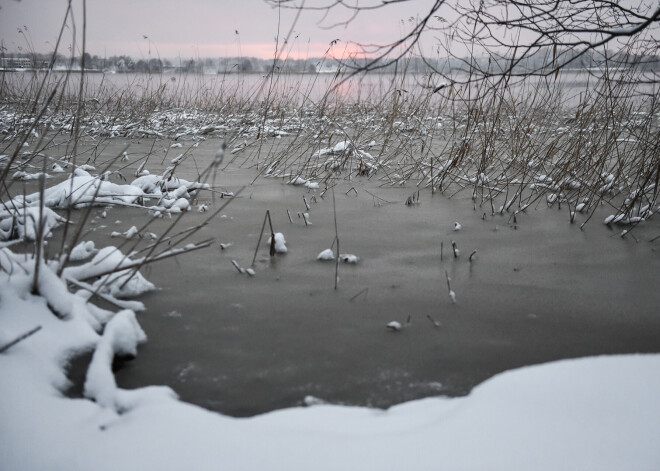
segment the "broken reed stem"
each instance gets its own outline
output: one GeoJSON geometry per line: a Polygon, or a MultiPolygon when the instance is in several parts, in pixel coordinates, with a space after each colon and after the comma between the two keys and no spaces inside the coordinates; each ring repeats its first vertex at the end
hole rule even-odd
{"type": "Polygon", "coordinates": [[[232,265],[236,268],[238,272],[242,274],[243,272],[240,266],[237,261],[232,259],[231,261],[232,265]]]}
{"type": "Polygon", "coordinates": [[[469,261],[471,264],[473,257],[473,256],[477,254],[477,250],[475,250],[477,249],[473,250],[469,257],[469,261]]]}
{"type": "Polygon", "coordinates": [[[445,269],[446,281],[447,279],[448,292],[449,296],[454,304],[456,303],[456,300],[455,293],[451,288],[450,282],[450,278],[447,271],[445,269]]]}
{"type": "Polygon", "coordinates": [[[369,287],[366,287],[349,299],[349,302],[352,302],[361,295],[364,294],[364,298],[366,299],[368,292],[369,287]]]}
{"type": "Polygon", "coordinates": [[[276,254],[275,247],[275,235],[269,210],[268,211],[267,209],[266,214],[271,232],[270,252],[270,256],[272,257],[276,254]]]}
{"type": "MultiPolygon", "coordinates": [[[[259,253],[259,247],[264,236],[264,229],[266,229],[266,221],[270,221],[270,211],[266,209],[266,213],[264,216],[264,221],[261,225],[261,231],[259,231],[259,240],[257,240],[257,245],[254,249],[254,255],[252,258],[252,262],[249,266],[253,267],[254,263],[257,259],[257,253],[259,253]]],[[[273,234],[273,225],[271,222],[270,227],[271,236],[270,239],[270,256],[275,255],[275,234],[273,234]]]]}
{"type": "Polygon", "coordinates": [[[125,301],[119,300],[111,296],[106,295],[98,291],[98,289],[88,284],[70,278],[65,281],[71,284],[92,294],[90,297],[96,297],[120,309],[126,309],[132,303],[136,303],[136,301],[125,301]]]}
{"type": "Polygon", "coordinates": [[[289,209],[287,209],[287,213],[290,223],[293,224],[293,223],[289,209]]]}
{"type": "Polygon", "coordinates": [[[458,250],[456,242],[453,239],[451,242],[454,258],[457,258],[459,254],[459,250],[458,250]]]}

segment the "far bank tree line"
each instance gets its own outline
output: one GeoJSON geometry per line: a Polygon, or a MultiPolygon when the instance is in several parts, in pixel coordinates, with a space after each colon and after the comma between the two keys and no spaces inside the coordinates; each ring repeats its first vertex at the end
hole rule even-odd
{"type": "MultiPolygon", "coordinates": [[[[148,73],[162,73],[173,72],[203,74],[224,73],[267,73],[273,70],[278,73],[334,73],[339,70],[346,71],[361,67],[369,59],[347,58],[340,60],[331,58],[285,59],[274,60],[250,57],[192,58],[158,58],[138,59],[125,55],[105,57],[85,53],[84,58],[85,69],[92,71],[148,73]]],[[[473,64],[478,63],[483,68],[497,68],[508,63],[509,59],[502,58],[502,65],[492,58],[432,58],[411,56],[400,62],[378,69],[382,73],[390,73],[403,70],[402,65],[408,73],[425,73],[441,71],[447,73],[464,69],[467,61],[473,64]]],[[[610,66],[629,67],[633,66],[647,70],[660,71],[660,55],[639,55],[619,52],[609,54],[608,61],[610,66]]],[[[39,69],[48,67],[53,53],[9,53],[3,55],[4,64],[20,63],[15,60],[11,62],[7,59],[22,59],[21,64],[30,64],[30,68],[39,69]]],[[[601,53],[591,50],[579,55],[571,64],[572,69],[591,69],[601,67],[604,61],[601,53]]],[[[55,59],[54,69],[81,69],[82,57],[69,57],[58,54],[55,59]]],[[[520,69],[538,69],[546,59],[539,54],[527,57],[516,66],[520,69]]]]}

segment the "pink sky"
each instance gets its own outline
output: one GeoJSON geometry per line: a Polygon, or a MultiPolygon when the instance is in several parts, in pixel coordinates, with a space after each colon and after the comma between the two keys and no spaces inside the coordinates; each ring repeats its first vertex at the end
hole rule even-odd
{"type": "MultiPolygon", "coordinates": [[[[184,57],[251,56],[269,58],[273,56],[278,25],[278,10],[270,7],[262,0],[87,0],[87,49],[92,55],[106,56],[126,54],[138,58],[162,57],[167,58],[184,57]]],[[[325,29],[319,25],[323,15],[319,12],[303,12],[295,26],[286,50],[292,58],[318,57],[326,52],[332,39],[340,39],[331,52],[337,56],[343,55],[350,41],[365,43],[386,43],[399,38],[409,19],[431,5],[428,0],[413,0],[407,3],[361,14],[348,25],[325,29]]],[[[0,0],[0,39],[9,53],[27,49],[28,39],[36,52],[48,52],[52,50],[66,7],[66,0],[0,0]]],[[[292,11],[281,9],[280,38],[284,37],[291,28],[294,16],[292,11]]],[[[82,27],[82,0],[74,0],[77,27],[79,34],[82,27]]],[[[345,9],[343,13],[326,18],[322,25],[329,25],[349,18],[350,14],[345,9]]],[[[307,0],[306,5],[329,4],[332,0],[307,0]]],[[[70,29],[66,34],[64,53],[72,42],[70,29]]]]}

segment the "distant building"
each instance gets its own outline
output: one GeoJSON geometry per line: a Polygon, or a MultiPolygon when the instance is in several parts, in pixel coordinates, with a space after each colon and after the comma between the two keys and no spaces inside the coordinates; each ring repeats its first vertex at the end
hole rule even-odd
{"type": "Polygon", "coordinates": [[[27,58],[1,58],[1,67],[8,69],[26,69],[33,68],[33,64],[31,59],[27,58]]]}
{"type": "Polygon", "coordinates": [[[315,67],[315,71],[322,74],[327,73],[337,73],[339,70],[339,66],[336,62],[328,61],[324,61],[321,63],[316,65],[315,67]]]}

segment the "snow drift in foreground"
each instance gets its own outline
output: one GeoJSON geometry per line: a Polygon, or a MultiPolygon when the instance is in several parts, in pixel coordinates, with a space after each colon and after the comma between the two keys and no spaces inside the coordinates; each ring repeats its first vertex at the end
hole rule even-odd
{"type": "Polygon", "coordinates": [[[73,294],[45,263],[39,296],[30,295],[31,264],[3,248],[0,252],[2,265],[15,264],[14,275],[0,270],[0,347],[38,325],[43,329],[0,355],[0,461],[3,470],[224,470],[441,470],[657,470],[660,464],[660,400],[660,355],[631,355],[568,360],[502,373],[475,388],[469,396],[458,398],[430,398],[402,404],[385,411],[365,408],[322,405],[282,410],[247,419],[230,418],[178,401],[173,391],[165,387],[152,387],[129,391],[117,388],[111,369],[113,355],[135,355],[137,345],[146,339],[131,309],[113,313],[99,309],[79,294],[73,294]],[[63,367],[73,351],[96,349],[85,383],[85,399],[67,399],[60,392],[66,385],[63,367]],[[53,315],[48,306],[55,298],[63,320],[53,315]],[[106,324],[102,337],[97,323],[106,324]]]}

